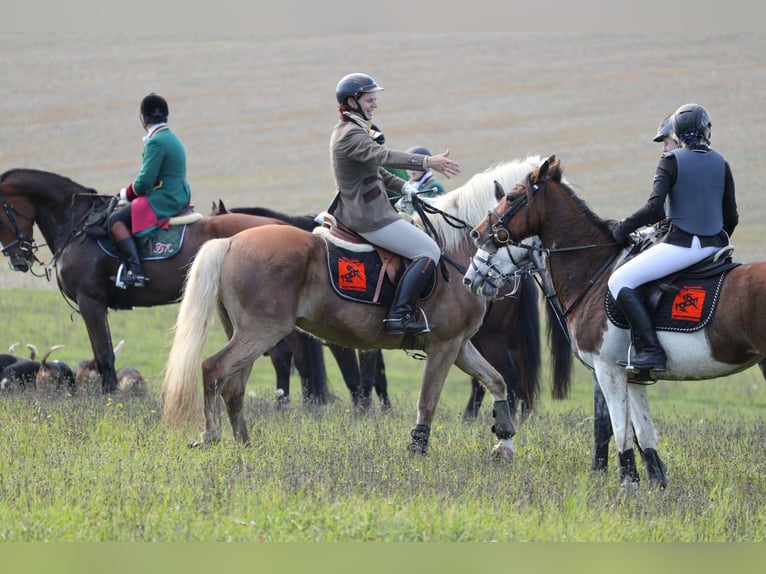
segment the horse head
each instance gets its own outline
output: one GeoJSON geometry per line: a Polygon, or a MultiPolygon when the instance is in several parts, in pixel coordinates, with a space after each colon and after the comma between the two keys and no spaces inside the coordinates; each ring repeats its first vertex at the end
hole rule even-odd
{"type": "Polygon", "coordinates": [[[471,238],[478,247],[490,254],[495,253],[499,247],[516,244],[525,238],[538,235],[541,224],[545,217],[543,205],[535,200],[541,195],[545,182],[552,178],[561,179],[560,165],[553,154],[540,163],[522,182],[515,185],[509,193],[505,194],[487,215],[471,232],[471,238]]]}
{"type": "Polygon", "coordinates": [[[13,188],[0,183],[0,225],[0,244],[2,244],[2,254],[7,257],[10,269],[14,271],[26,272],[30,270],[34,262],[38,261],[35,252],[38,248],[33,237],[33,228],[36,216],[34,207],[23,201],[23,198],[18,197],[13,194],[13,188]]]}
{"type": "Polygon", "coordinates": [[[464,285],[475,294],[494,299],[504,284],[510,281],[514,281],[518,284],[522,276],[530,274],[542,273],[545,267],[544,254],[540,239],[536,236],[524,239],[517,244],[508,243],[492,253],[480,248],[475,254],[463,278],[464,285]]]}

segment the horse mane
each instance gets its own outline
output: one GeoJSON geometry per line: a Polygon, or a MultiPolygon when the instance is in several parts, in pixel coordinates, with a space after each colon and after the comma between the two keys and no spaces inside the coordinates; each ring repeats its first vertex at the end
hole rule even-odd
{"type": "Polygon", "coordinates": [[[561,167],[560,160],[556,159],[550,166],[548,171],[547,178],[559,184],[577,205],[588,221],[607,236],[611,236],[611,228],[615,220],[611,219],[606,220],[597,215],[580,196],[576,194],[572,185],[563,176],[563,168],[561,167]]]}
{"type": "Polygon", "coordinates": [[[48,171],[30,168],[12,168],[0,175],[0,183],[4,182],[9,178],[16,176],[21,178],[30,177],[37,179],[58,180],[54,182],[57,188],[64,187],[69,194],[82,193],[96,194],[98,193],[95,189],[86,187],[65,176],[48,171]]]}
{"type": "MultiPolygon", "coordinates": [[[[462,186],[434,198],[422,199],[434,207],[463,221],[471,227],[485,216],[488,210],[498,202],[495,196],[495,182],[499,183],[505,190],[509,190],[515,185],[525,179],[543,161],[536,155],[521,159],[515,159],[505,162],[496,163],[485,170],[474,175],[462,186]]],[[[461,244],[470,242],[466,230],[454,227],[441,216],[436,215],[429,218],[437,234],[437,239],[445,251],[455,251],[461,244]]],[[[415,217],[416,222],[420,224],[419,218],[415,217]]]]}

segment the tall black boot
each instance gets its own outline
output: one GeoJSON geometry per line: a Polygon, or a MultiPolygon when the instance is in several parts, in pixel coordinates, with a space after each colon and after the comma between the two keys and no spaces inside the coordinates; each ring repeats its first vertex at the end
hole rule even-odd
{"type": "Polygon", "coordinates": [[[120,278],[124,287],[130,287],[143,288],[149,279],[144,274],[133,237],[131,236],[116,242],[123,262],[126,270],[120,278]]]}
{"type": "Polygon", "coordinates": [[[425,257],[414,260],[405,271],[399,283],[396,294],[387,319],[385,321],[388,334],[395,335],[407,333],[416,334],[429,332],[433,326],[425,322],[419,322],[414,316],[415,306],[423,290],[435,271],[435,262],[430,258],[425,257]]]}
{"type": "Polygon", "coordinates": [[[656,371],[666,371],[666,355],[660,344],[650,316],[641,297],[635,290],[623,287],[620,291],[616,300],[620,309],[629,323],[635,335],[634,342],[636,353],[631,361],[631,365],[640,369],[648,369],[656,371]]]}

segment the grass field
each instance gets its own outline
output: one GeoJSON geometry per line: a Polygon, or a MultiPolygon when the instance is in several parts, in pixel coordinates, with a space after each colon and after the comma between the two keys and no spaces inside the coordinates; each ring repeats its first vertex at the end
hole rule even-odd
{"type": "MultiPolygon", "coordinates": [[[[317,411],[295,400],[283,411],[274,406],[274,372],[266,359],[259,360],[248,387],[247,412],[255,445],[248,450],[235,445],[226,427],[222,444],[205,451],[187,451],[189,436],[170,433],[161,426],[159,389],[177,306],[110,313],[114,341],[127,341],[117,365],[133,364],[150,379],[150,396],[130,401],[96,394],[71,398],[0,396],[0,541],[364,541],[755,541],[766,541],[765,383],[756,368],[722,381],[659,383],[649,390],[669,479],[668,491],[628,493],[618,487],[615,454],[606,477],[591,474],[592,392],[589,373],[577,363],[573,397],[558,403],[545,396],[533,418],[518,430],[516,461],[507,466],[492,465],[489,409],[474,425],[461,422],[460,413],[468,396],[468,379],[453,369],[445,386],[428,457],[411,459],[404,451],[414,422],[420,363],[397,351],[384,354],[395,411],[357,419],[333,359],[327,358],[331,390],[339,400],[317,411]]],[[[636,34],[389,34],[385,51],[346,50],[367,40],[365,34],[290,36],[94,34],[1,35],[4,71],[13,81],[0,83],[0,170],[27,166],[58,172],[105,193],[115,193],[135,176],[142,154],[137,104],[151,90],[169,98],[172,125],[187,147],[194,203],[203,212],[220,197],[231,205],[263,205],[297,214],[324,209],[333,196],[327,142],[336,117],[333,91],[338,78],[350,71],[367,71],[385,87],[376,119],[394,148],[423,144],[434,150],[451,149],[463,172],[447,188],[502,160],[555,152],[581,196],[601,216],[619,218],[639,207],[648,195],[659,149],[651,140],[661,118],[691,100],[707,106],[713,118],[713,146],[729,160],[737,183],[740,223],[733,240],[741,261],[762,259],[766,212],[761,190],[766,168],[760,141],[764,124],[765,36],[744,34],[694,37],[636,34]]],[[[91,354],[84,327],[50,281],[10,272],[4,265],[0,269],[1,352],[14,342],[67,345],[54,356],[73,364],[91,354]]],[[[209,343],[211,350],[223,342],[218,329],[209,343]]]]}

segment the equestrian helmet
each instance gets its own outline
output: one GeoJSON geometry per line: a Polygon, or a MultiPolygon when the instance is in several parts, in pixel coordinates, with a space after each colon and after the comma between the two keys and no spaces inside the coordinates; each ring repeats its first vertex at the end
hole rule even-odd
{"type": "Polygon", "coordinates": [[[336,89],[336,99],[340,105],[345,105],[347,98],[352,97],[356,100],[364,93],[374,92],[383,90],[384,88],[378,85],[372,77],[366,74],[360,73],[352,73],[343,77],[338,83],[336,89]]]}
{"type": "Polygon", "coordinates": [[[672,121],[672,114],[663,119],[659,125],[657,129],[657,133],[653,140],[654,142],[661,143],[668,137],[675,139],[674,136],[672,121]]]}
{"type": "Polygon", "coordinates": [[[701,141],[705,143],[710,143],[711,128],[712,124],[708,111],[701,105],[690,103],[679,107],[673,115],[672,122],[673,130],[681,142],[688,142],[701,141]]]}
{"type": "Polygon", "coordinates": [[[166,122],[169,114],[169,108],[165,99],[155,93],[151,93],[142,100],[140,107],[140,112],[143,118],[152,123],[166,122]]]}

